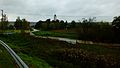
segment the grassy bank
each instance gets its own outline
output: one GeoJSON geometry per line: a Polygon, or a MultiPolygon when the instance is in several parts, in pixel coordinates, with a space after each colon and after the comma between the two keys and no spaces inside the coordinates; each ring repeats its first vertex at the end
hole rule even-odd
{"type": "Polygon", "coordinates": [[[41,68],[48,68],[52,66],[52,67],[57,68],[116,68],[120,67],[120,48],[111,48],[103,46],[97,45],[93,45],[77,44],[75,45],[71,44],[61,41],[48,39],[44,39],[31,36],[27,35],[13,34],[15,35],[6,35],[0,36],[0,38],[6,42],[9,45],[21,56],[30,67],[36,68],[42,66],[44,66],[41,68]],[[48,67],[43,67],[46,66],[48,67]]]}
{"type": "Polygon", "coordinates": [[[59,32],[55,31],[36,31],[38,32],[33,32],[35,35],[40,36],[46,36],[59,37],[65,38],[76,39],[78,38],[76,33],[74,32],[70,32],[60,31],[62,32],[58,31],[59,32]]]}
{"type": "Polygon", "coordinates": [[[16,66],[15,61],[6,49],[0,44],[0,68],[15,68],[13,67],[19,68],[17,67],[16,66]]]}
{"type": "Polygon", "coordinates": [[[25,61],[30,68],[52,68],[50,65],[43,60],[34,56],[35,57],[31,56],[27,55],[28,54],[19,53],[18,54],[21,58],[21,60],[22,58],[24,62],[25,61]]]}
{"type": "MultiPolygon", "coordinates": [[[[21,58],[30,68],[53,68],[47,63],[45,63],[47,62],[33,55],[29,55],[27,52],[27,54],[21,51],[21,48],[23,51],[26,47],[23,46],[28,44],[26,43],[30,43],[26,40],[24,40],[26,39],[21,37],[24,37],[19,34],[15,34],[13,35],[4,35],[0,36],[0,39],[7,43],[21,58]]],[[[2,58],[5,60],[5,64],[4,61],[0,61],[0,67],[0,68],[2,67],[1,66],[5,66],[1,68],[7,68],[6,67],[6,61],[7,63],[7,67],[12,68],[16,66],[13,66],[12,62],[13,63],[12,61],[16,62],[13,60],[15,59],[10,60],[12,57],[9,55],[8,54],[5,50],[4,53],[5,54],[1,54],[0,52],[0,56],[1,60],[2,58]]]]}

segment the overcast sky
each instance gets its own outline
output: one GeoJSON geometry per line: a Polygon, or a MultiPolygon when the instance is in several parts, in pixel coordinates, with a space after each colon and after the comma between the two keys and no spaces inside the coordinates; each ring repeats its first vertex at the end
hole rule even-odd
{"type": "MultiPolygon", "coordinates": [[[[49,18],[53,19],[53,15],[55,14],[59,17],[58,18],[65,20],[69,20],[67,19],[71,20],[74,19],[79,20],[80,18],[81,17],[86,16],[84,17],[90,16],[94,16],[98,17],[105,16],[109,17],[110,20],[111,17],[118,16],[120,15],[120,0],[0,0],[0,9],[3,9],[5,11],[9,18],[9,20],[15,20],[16,18],[16,17],[20,16],[21,18],[25,18],[30,21],[37,21],[41,19],[41,20],[45,20],[45,19],[49,18]]],[[[103,19],[105,19],[104,17],[103,19]]]]}

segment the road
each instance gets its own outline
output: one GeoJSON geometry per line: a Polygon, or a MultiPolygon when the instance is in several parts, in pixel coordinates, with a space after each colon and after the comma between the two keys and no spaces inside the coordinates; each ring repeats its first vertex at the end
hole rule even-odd
{"type": "Polygon", "coordinates": [[[44,38],[54,39],[62,41],[65,41],[72,44],[82,43],[83,44],[93,44],[97,45],[95,44],[100,45],[109,46],[116,47],[120,47],[120,44],[116,44],[104,43],[98,43],[90,41],[79,40],[66,38],[57,37],[53,37],[47,36],[49,37],[43,36],[37,36],[33,33],[31,32],[35,32],[39,30],[34,29],[35,31],[30,32],[30,35],[37,37],[44,38]]]}
{"type": "Polygon", "coordinates": [[[49,37],[43,36],[37,36],[33,33],[31,32],[35,32],[37,31],[34,31],[30,32],[30,35],[37,37],[44,38],[54,39],[62,41],[65,41],[72,44],[80,43],[89,44],[95,44],[91,41],[86,41],[73,39],[65,38],[57,37],[53,37],[47,36],[49,37]]]}

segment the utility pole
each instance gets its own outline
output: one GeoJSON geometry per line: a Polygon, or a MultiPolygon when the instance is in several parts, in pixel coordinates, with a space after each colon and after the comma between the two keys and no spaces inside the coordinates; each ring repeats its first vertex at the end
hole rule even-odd
{"type": "Polygon", "coordinates": [[[3,10],[1,10],[2,12],[1,16],[2,15],[1,21],[3,21],[4,13],[3,15],[3,10]]]}

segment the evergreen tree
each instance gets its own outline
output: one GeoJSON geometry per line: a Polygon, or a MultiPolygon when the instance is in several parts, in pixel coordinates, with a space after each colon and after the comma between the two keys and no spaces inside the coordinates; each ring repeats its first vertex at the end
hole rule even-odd
{"type": "Polygon", "coordinates": [[[19,16],[16,20],[14,25],[17,30],[20,29],[22,29],[22,19],[21,21],[19,16]]]}

